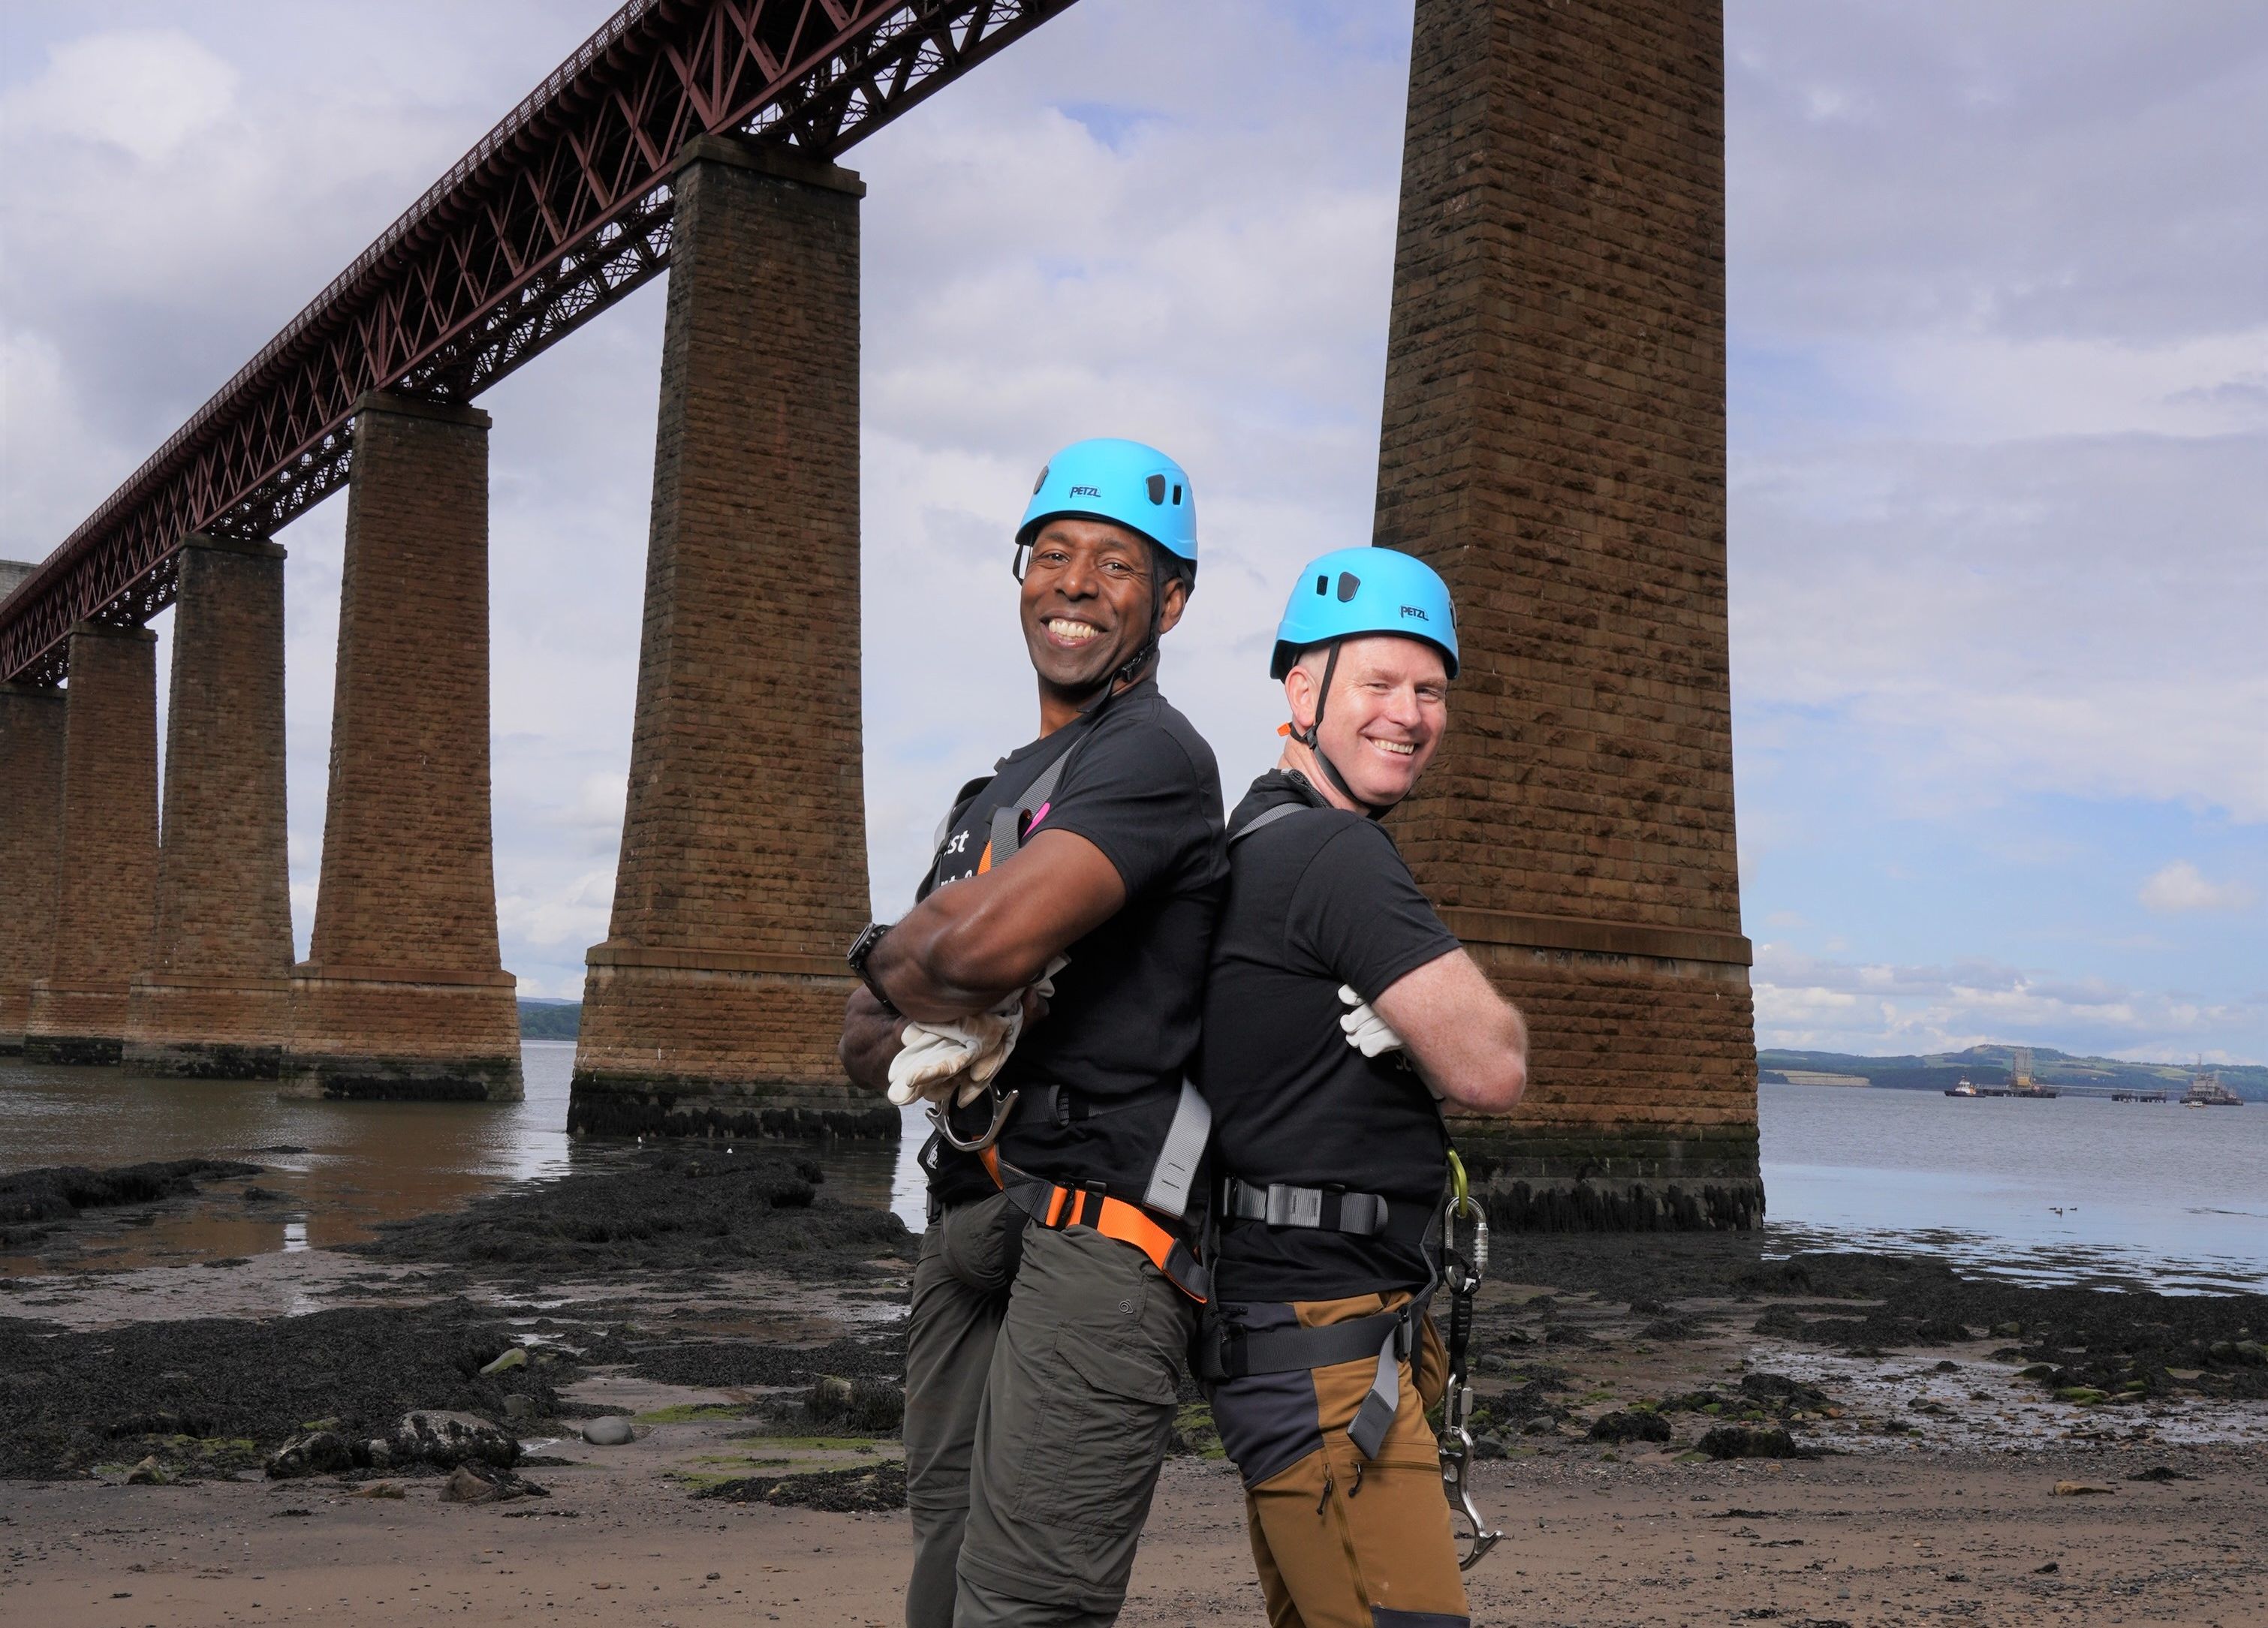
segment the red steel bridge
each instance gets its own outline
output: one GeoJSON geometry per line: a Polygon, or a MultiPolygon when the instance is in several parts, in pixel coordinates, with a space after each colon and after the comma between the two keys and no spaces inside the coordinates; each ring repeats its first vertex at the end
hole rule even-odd
{"type": "Polygon", "coordinates": [[[689,142],[725,132],[828,160],[1071,5],[1074,0],[630,0],[404,213],[186,422],[0,604],[0,680],[53,686],[66,677],[69,628],[80,620],[140,626],[173,601],[180,541],[189,532],[262,539],[345,484],[352,459],[352,404],[372,390],[463,404],[668,268],[674,171],[689,142]]]}

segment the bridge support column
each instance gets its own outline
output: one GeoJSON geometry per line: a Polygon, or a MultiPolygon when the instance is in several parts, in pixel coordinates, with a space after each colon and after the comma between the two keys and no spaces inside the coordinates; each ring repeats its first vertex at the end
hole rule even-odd
{"type": "Polygon", "coordinates": [[[1395,823],[1401,844],[1448,921],[1530,1018],[1535,1052],[1528,1101],[1509,1119],[1461,1121],[1456,1140],[1502,1221],[1552,1228],[1751,1225],[1762,1219],[1748,942],[1740,934],[1730,737],[1725,541],[1723,73],[1721,15],[1712,0],[1418,0],[1379,480],[1376,541],[1427,557],[1456,592],[1464,663],[1442,759],[1395,823]]]}
{"type": "Polygon", "coordinates": [[[678,173],[641,663],[624,831],[608,939],[591,950],[569,1122],[577,1133],[895,1135],[897,1110],[843,1081],[833,1051],[850,984],[841,955],[868,914],[860,713],[858,513],[858,180],[851,173],[708,139],[696,143],[678,173]]]}
{"type": "Polygon", "coordinates": [[[501,968],[494,886],[490,803],[487,414],[475,409],[372,394],[356,405],[325,837],[310,960],[292,969],[291,1036],[283,1065],[284,1094],[304,1096],[519,1100],[521,1091],[514,978],[501,968]]]}
{"type": "MultiPolygon", "coordinates": [[[[67,698],[62,690],[0,683],[0,1055],[23,1052],[33,979],[48,975],[53,965],[67,698]]],[[[4,571],[14,562],[0,561],[0,590],[7,585],[4,571]]]]}
{"type": "Polygon", "coordinates": [[[145,966],[150,950],[158,837],[154,662],[155,634],[146,629],[83,622],[70,630],[52,958],[46,976],[33,982],[24,1052],[32,1062],[113,1065],[120,1060],[130,979],[145,966]]]}
{"type": "Polygon", "coordinates": [[[131,986],[123,1061],[144,1072],[208,1077],[275,1078],[290,1030],[291,941],[285,796],[284,549],[276,545],[195,536],[182,548],[174,620],[155,928],[148,972],[131,986]]]}

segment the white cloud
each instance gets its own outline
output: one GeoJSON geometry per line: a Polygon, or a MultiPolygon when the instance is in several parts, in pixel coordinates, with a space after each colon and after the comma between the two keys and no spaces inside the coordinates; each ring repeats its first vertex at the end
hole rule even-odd
{"type": "Polygon", "coordinates": [[[1947,1052],[1984,1043],[2036,1044],[2077,1052],[2179,1059],[2215,1046],[2250,1055],[2249,1038],[2268,1015],[2268,992],[2229,1000],[2204,1000],[2181,991],[2139,989],[2097,978],[2072,979],[1981,959],[1936,966],[1851,962],[1809,956],[1773,943],[1761,943],[1753,973],[1758,1044],[1762,1046],[1881,1054],[1947,1052]]]}
{"type": "Polygon", "coordinates": [[[2215,883],[2207,879],[2191,862],[2176,860],[2152,874],[2141,885],[2138,897],[2143,906],[2157,913],[2176,913],[2202,911],[2232,911],[2246,909],[2255,901],[2251,888],[2239,882],[2215,883]]]}
{"type": "Polygon", "coordinates": [[[171,158],[193,139],[232,114],[239,74],[235,67],[179,29],[129,29],[89,34],[55,46],[40,76],[0,99],[0,120],[14,139],[33,133],[108,146],[145,165],[171,158]]]}

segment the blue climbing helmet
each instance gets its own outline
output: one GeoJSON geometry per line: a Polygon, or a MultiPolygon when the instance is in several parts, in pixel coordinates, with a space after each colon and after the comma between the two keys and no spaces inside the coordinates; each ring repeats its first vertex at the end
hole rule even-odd
{"type": "Polygon", "coordinates": [[[1079,441],[1059,451],[1040,473],[1015,539],[1020,551],[1027,547],[1042,524],[1056,518],[1071,517],[1110,522],[1137,532],[1185,564],[1193,576],[1197,554],[1193,487],[1183,467],[1156,448],[1131,440],[1105,437],[1079,441]]]}
{"type": "Polygon", "coordinates": [[[1311,561],[1296,583],[1278,628],[1270,666],[1271,678],[1284,679],[1305,649],[1352,636],[1388,634],[1422,639],[1441,649],[1450,679],[1458,676],[1459,660],[1454,609],[1447,584],[1431,567],[1411,555],[1381,546],[1359,546],[1335,551],[1311,561]]]}
{"type": "Polygon", "coordinates": [[[1303,729],[1287,723],[1282,731],[1308,748],[1331,784],[1373,819],[1382,817],[1390,805],[1373,804],[1360,797],[1322,746],[1321,730],[1344,639],[1383,634],[1415,638],[1434,645],[1444,656],[1447,676],[1454,680],[1459,667],[1454,611],[1447,587],[1433,568],[1411,555],[1379,546],[1360,546],[1331,552],[1310,562],[1296,583],[1278,629],[1270,664],[1271,678],[1285,679],[1307,649],[1325,644],[1329,649],[1318,690],[1314,719],[1303,729]]]}

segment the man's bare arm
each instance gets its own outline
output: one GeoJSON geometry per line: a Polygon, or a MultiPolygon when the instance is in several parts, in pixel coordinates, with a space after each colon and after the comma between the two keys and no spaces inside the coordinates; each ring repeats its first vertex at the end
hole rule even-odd
{"type": "Polygon", "coordinates": [[[850,1080],[860,1087],[879,1092],[888,1089],[890,1063],[902,1048],[902,1032],[906,1020],[887,1013],[863,984],[853,992],[847,1005],[838,1057],[850,1080]]]}
{"type": "Polygon", "coordinates": [[[1467,952],[1456,949],[1410,972],[1381,994],[1373,1004],[1379,1016],[1403,1038],[1410,1059],[1447,1099],[1463,1108],[1481,1113],[1503,1113],[1520,1102],[1527,1082],[1528,1038],[1524,1020],[1518,1008],[1500,997],[1467,952]]]}
{"type": "Polygon", "coordinates": [[[1041,978],[1051,959],[1116,914],[1125,904],[1125,887],[1114,863],[1088,840],[1066,831],[1042,831],[1027,840],[1012,857],[984,872],[938,889],[892,928],[868,959],[869,972],[908,1017],[946,1022],[986,1010],[1041,978]]]}

